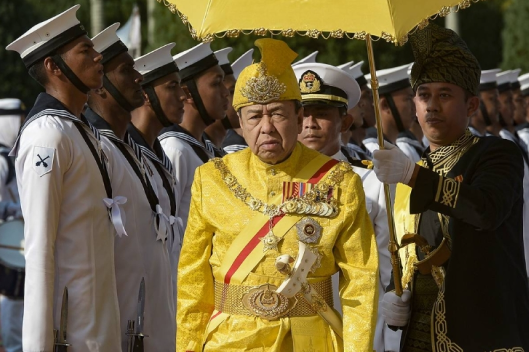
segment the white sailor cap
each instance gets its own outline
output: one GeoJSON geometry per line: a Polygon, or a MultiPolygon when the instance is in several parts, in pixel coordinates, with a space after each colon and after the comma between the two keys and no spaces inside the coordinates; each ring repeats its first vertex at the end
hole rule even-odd
{"type": "Polygon", "coordinates": [[[298,80],[302,98],[302,104],[313,102],[324,102],[331,105],[340,106],[346,106],[350,109],[358,103],[361,93],[360,88],[356,81],[348,74],[342,70],[331,65],[319,63],[305,63],[293,67],[295,75],[298,80]]]}
{"type": "Polygon", "coordinates": [[[136,59],[134,68],[141,74],[143,75],[143,80],[141,83],[142,86],[148,85],[157,79],[178,71],[178,68],[171,55],[171,49],[176,45],[174,42],[165,45],[146,54],[136,59]]]}
{"type": "Polygon", "coordinates": [[[511,83],[510,83],[512,71],[510,70],[506,70],[496,74],[497,88],[500,94],[501,93],[511,89],[511,83]]]}
{"type": "Polygon", "coordinates": [[[502,71],[499,69],[492,69],[490,70],[482,70],[481,73],[479,91],[484,91],[494,89],[498,88],[497,87],[497,80],[496,75],[502,71]]]}
{"type": "Polygon", "coordinates": [[[365,61],[361,61],[349,67],[348,71],[349,71],[351,76],[355,79],[360,87],[364,87],[363,86],[368,84],[368,82],[362,71],[362,67],[365,61]]]}
{"type": "Polygon", "coordinates": [[[88,33],[80,23],[76,16],[76,12],[80,7],[80,5],[76,5],[54,17],[36,25],[6,47],[7,50],[15,51],[19,53],[27,69],[40,60],[54,53],[59,48],[88,33]]]}
{"type": "Polygon", "coordinates": [[[292,64],[293,67],[301,64],[308,63],[316,63],[316,58],[319,52],[318,51],[314,51],[314,52],[303,58],[292,64]]]}
{"type": "Polygon", "coordinates": [[[229,53],[234,49],[230,47],[226,47],[226,48],[215,51],[214,54],[218,61],[218,65],[222,68],[226,75],[233,74],[233,70],[230,64],[230,62],[228,58],[229,53]]]}
{"type": "Polygon", "coordinates": [[[519,68],[517,69],[511,70],[510,77],[510,79],[511,89],[515,90],[520,88],[520,84],[518,80],[518,77],[521,71],[521,69],[519,68]]]}
{"type": "Polygon", "coordinates": [[[349,74],[349,69],[354,62],[355,61],[350,61],[341,65],[335,66],[338,68],[343,70],[349,74]]]}
{"type": "MultiPolygon", "coordinates": [[[[376,72],[379,84],[379,88],[378,90],[380,95],[391,93],[411,86],[410,80],[409,69],[412,64],[404,65],[392,68],[380,70],[376,72]]],[[[371,89],[371,75],[369,74],[365,76],[365,77],[368,82],[368,85],[371,89]]]]}
{"type": "Polygon", "coordinates": [[[92,38],[95,50],[102,54],[103,57],[102,62],[103,65],[110,61],[110,60],[124,52],[128,51],[127,46],[121,41],[116,32],[120,25],[120,23],[115,23],[108,27],[92,38]]]}
{"type": "Polygon", "coordinates": [[[235,79],[238,79],[238,77],[243,70],[245,68],[253,63],[253,55],[254,49],[252,48],[239,57],[238,59],[233,62],[232,66],[233,72],[235,79]]]}
{"type": "Polygon", "coordinates": [[[11,115],[25,114],[26,112],[26,108],[25,106],[20,99],[12,98],[2,98],[4,99],[0,99],[0,116],[11,115]]]}
{"type": "Polygon", "coordinates": [[[525,98],[525,96],[529,96],[529,72],[518,77],[518,80],[520,84],[521,93],[525,98]]]}
{"type": "Polygon", "coordinates": [[[180,76],[183,82],[184,81],[191,79],[206,70],[218,64],[218,61],[215,55],[210,48],[210,43],[201,43],[193,47],[174,56],[173,59],[178,67],[180,76]]]}

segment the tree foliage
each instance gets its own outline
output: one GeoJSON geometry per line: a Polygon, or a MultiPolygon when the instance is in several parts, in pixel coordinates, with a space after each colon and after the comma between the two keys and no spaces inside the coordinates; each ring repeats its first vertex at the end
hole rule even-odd
{"type": "Polygon", "coordinates": [[[509,69],[516,68],[520,68],[525,72],[529,71],[529,1],[525,0],[512,0],[507,8],[505,12],[505,27],[502,34],[503,44],[504,42],[502,68],[509,69]]]}

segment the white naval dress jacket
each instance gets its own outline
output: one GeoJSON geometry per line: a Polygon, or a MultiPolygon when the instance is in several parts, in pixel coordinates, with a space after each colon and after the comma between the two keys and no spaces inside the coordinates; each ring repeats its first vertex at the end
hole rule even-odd
{"type": "Polygon", "coordinates": [[[204,164],[204,163],[197,155],[191,146],[182,140],[175,137],[168,137],[160,140],[163,149],[173,166],[176,179],[176,190],[180,197],[180,200],[178,210],[178,217],[183,221],[183,228],[185,231],[189,212],[191,197],[191,185],[192,185],[196,168],[204,164]]]}
{"type": "MultiPolygon", "coordinates": [[[[400,346],[401,330],[397,331],[393,331],[387,327],[381,313],[381,305],[383,294],[390,283],[392,272],[392,268],[388,249],[389,237],[389,230],[387,217],[385,197],[383,185],[378,179],[372,170],[359,167],[353,166],[353,170],[361,177],[365,195],[366,209],[372,222],[375,233],[379,258],[379,305],[374,342],[374,348],[376,352],[393,351],[400,351],[400,346]]],[[[338,290],[338,281],[334,274],[333,279],[333,288],[334,302],[340,302],[338,290]]],[[[339,160],[348,162],[348,158],[340,151],[332,157],[339,160]]],[[[394,188],[391,195],[394,196],[394,188]]]]}
{"type": "MultiPolygon", "coordinates": [[[[141,280],[145,278],[145,295],[144,334],[149,336],[144,339],[144,346],[146,351],[175,351],[176,327],[175,301],[173,293],[169,255],[165,239],[158,239],[157,233],[155,229],[155,214],[152,210],[140,180],[123,154],[112,141],[102,137],[102,142],[105,153],[109,156],[109,173],[114,193],[126,197],[128,202],[120,206],[125,214],[124,219],[127,235],[115,236],[115,260],[117,288],[120,312],[121,340],[122,350],[126,351],[128,341],[126,333],[128,319],[137,321],[138,294],[141,280]]],[[[127,145],[126,147],[132,158],[137,160],[132,149],[127,145]]]]}
{"type": "MultiPolygon", "coordinates": [[[[115,232],[103,200],[107,197],[102,177],[95,159],[80,133],[71,120],[55,116],[45,115],[28,124],[19,138],[16,166],[18,185],[25,222],[25,247],[26,269],[24,317],[23,326],[23,348],[25,352],[52,351],[54,342],[53,329],[59,328],[63,290],[66,286],[69,292],[67,338],[70,345],[68,352],[120,352],[119,312],[114,271],[114,240],[115,232]]],[[[99,143],[88,127],[84,127],[96,150],[100,150],[99,143]]]]}

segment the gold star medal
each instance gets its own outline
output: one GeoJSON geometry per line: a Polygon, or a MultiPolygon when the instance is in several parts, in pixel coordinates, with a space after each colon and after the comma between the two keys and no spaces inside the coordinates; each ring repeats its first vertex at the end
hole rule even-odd
{"type": "Polygon", "coordinates": [[[321,236],[322,230],[321,226],[313,219],[309,217],[305,217],[296,224],[298,235],[298,239],[302,242],[308,244],[316,244],[321,236]]]}
{"type": "Polygon", "coordinates": [[[272,249],[278,251],[278,243],[282,240],[273,234],[275,233],[273,233],[271,229],[266,235],[266,236],[260,238],[264,245],[263,252],[265,252],[272,249]]]}

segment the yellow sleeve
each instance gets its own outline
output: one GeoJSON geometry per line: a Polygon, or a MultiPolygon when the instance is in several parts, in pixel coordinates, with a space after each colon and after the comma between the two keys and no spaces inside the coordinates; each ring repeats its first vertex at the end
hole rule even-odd
{"type": "Polygon", "coordinates": [[[373,351],[373,343],[377,312],[378,292],[378,254],[374,231],[365,206],[365,196],[360,178],[356,173],[350,181],[343,197],[344,201],[343,215],[344,227],[335,244],[334,253],[338,265],[341,270],[340,279],[340,294],[343,311],[344,343],[344,350],[353,352],[362,351],[373,351]]]}
{"type": "Polygon", "coordinates": [[[178,267],[177,282],[177,348],[177,352],[194,351],[202,351],[203,333],[204,335],[209,320],[214,308],[214,284],[212,271],[209,261],[212,249],[212,240],[213,232],[203,213],[201,167],[195,171],[194,181],[192,185],[192,192],[189,216],[178,267]]]}

